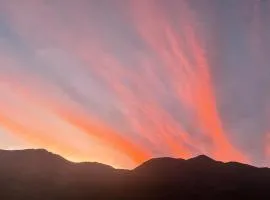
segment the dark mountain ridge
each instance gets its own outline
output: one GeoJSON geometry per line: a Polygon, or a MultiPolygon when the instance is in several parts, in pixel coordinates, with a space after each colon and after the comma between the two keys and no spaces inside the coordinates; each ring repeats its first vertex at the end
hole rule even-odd
{"type": "Polygon", "coordinates": [[[18,150],[14,151],[0,150],[0,200],[27,200],[31,199],[44,200],[51,200],[72,199],[76,200],[97,199],[118,199],[191,199],[270,199],[270,169],[266,168],[258,168],[248,165],[235,162],[223,163],[202,155],[187,160],[171,158],[154,158],[145,162],[141,165],[132,170],[115,169],[112,167],[104,164],[87,162],[81,163],[73,163],[66,160],[60,156],[49,152],[45,150],[18,150]]]}

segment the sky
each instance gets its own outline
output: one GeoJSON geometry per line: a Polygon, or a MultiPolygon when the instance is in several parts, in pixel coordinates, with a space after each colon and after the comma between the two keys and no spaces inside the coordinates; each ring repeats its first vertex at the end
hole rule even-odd
{"type": "Polygon", "coordinates": [[[270,57],[270,0],[97,0],[0,0],[0,149],[44,148],[75,162],[86,161],[100,162],[120,168],[132,168],[153,157],[163,157],[168,156],[186,159],[201,154],[205,154],[221,161],[237,161],[259,166],[270,166],[270,57]]]}

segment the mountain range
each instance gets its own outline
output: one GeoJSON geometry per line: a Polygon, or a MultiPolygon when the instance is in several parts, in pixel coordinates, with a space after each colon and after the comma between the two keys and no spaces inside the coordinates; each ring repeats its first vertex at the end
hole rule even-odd
{"type": "Polygon", "coordinates": [[[244,164],[235,162],[223,163],[202,155],[186,160],[166,157],[162,158],[154,158],[149,160],[132,170],[116,169],[110,166],[98,163],[92,163],[88,162],[80,163],[73,163],[66,160],[60,156],[41,149],[30,149],[26,150],[16,150],[12,151],[4,150],[0,150],[0,200],[93,200],[127,200],[131,199],[142,200],[146,199],[163,200],[197,200],[201,199],[214,200],[265,199],[270,199],[270,168],[259,168],[244,164]]]}

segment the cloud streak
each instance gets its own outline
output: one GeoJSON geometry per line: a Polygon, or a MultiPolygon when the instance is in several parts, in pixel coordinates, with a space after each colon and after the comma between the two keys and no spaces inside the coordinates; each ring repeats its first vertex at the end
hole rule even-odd
{"type": "Polygon", "coordinates": [[[216,1],[212,4],[207,0],[202,0],[203,4],[196,1],[131,1],[57,1],[29,0],[22,2],[16,0],[0,2],[3,19],[0,23],[0,77],[1,119],[0,126],[8,133],[28,143],[25,148],[32,146],[46,148],[73,160],[93,160],[117,166],[131,168],[151,157],[168,156],[188,158],[203,153],[224,161],[232,160],[262,165],[267,164],[265,145],[261,142],[269,128],[265,123],[267,114],[259,104],[267,104],[262,99],[269,98],[262,88],[258,94],[257,86],[269,86],[270,71],[268,67],[269,61],[263,54],[268,48],[261,42],[270,43],[270,37],[263,33],[270,30],[264,19],[268,16],[269,2],[239,1],[216,1]],[[249,76],[251,81],[247,86],[240,81],[246,81],[249,76]],[[253,132],[243,133],[251,125],[253,132]],[[249,112],[249,118],[240,115],[249,112]],[[236,91],[239,95],[239,99],[233,95],[236,91]],[[242,34],[242,38],[233,43],[242,34]],[[249,85],[252,91],[247,93],[249,85]],[[254,57],[251,63],[250,55],[254,57]],[[253,70],[258,64],[257,71],[253,70]]]}

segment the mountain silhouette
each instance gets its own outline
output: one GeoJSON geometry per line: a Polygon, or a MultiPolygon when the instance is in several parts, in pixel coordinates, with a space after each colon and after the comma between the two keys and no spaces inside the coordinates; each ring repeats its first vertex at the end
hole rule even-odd
{"type": "Polygon", "coordinates": [[[101,199],[107,200],[152,199],[163,200],[185,199],[183,200],[216,199],[238,199],[270,199],[270,169],[266,168],[259,168],[235,162],[223,163],[202,155],[186,160],[166,157],[162,158],[154,158],[145,162],[139,166],[132,170],[115,169],[110,166],[98,163],[92,163],[88,162],[80,163],[73,163],[66,160],[60,156],[49,152],[45,150],[37,150],[18,150],[12,151],[0,150],[0,200],[65,200],[69,199],[80,200],[101,199]]]}

